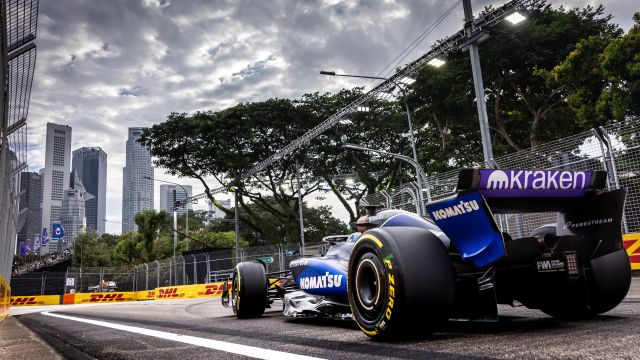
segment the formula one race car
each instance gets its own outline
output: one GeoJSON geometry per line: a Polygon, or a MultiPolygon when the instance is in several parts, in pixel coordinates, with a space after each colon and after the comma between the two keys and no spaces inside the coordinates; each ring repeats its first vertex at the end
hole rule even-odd
{"type": "Polygon", "coordinates": [[[290,271],[266,274],[264,266],[258,262],[243,262],[236,266],[230,291],[224,291],[223,304],[230,305],[238,318],[260,317],[276,298],[283,301],[284,314],[288,316],[317,316],[345,319],[353,318],[364,333],[375,339],[397,337],[409,331],[431,333],[449,319],[480,320],[498,320],[497,304],[521,305],[540,310],[554,317],[578,319],[603,313],[617,306],[627,294],[631,280],[630,263],[622,244],[621,219],[626,189],[605,191],[606,172],[594,171],[465,169],[460,172],[456,194],[449,198],[426,204],[430,220],[402,210],[385,210],[369,217],[368,222],[380,225],[367,231],[354,242],[336,242],[324,257],[296,259],[290,263],[290,271]],[[557,212],[557,223],[540,227],[529,234],[511,234],[500,231],[492,213],[534,213],[557,212]]]}

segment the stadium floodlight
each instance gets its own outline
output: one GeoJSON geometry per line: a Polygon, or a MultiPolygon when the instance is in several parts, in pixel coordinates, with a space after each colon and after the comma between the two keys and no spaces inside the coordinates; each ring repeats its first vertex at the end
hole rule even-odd
{"type": "Polygon", "coordinates": [[[345,125],[351,125],[353,122],[348,118],[341,118],[343,119],[339,120],[339,123],[345,125]]]}
{"type": "Polygon", "coordinates": [[[354,180],[352,178],[349,178],[345,179],[345,184],[348,185],[352,185],[354,184],[354,180]]]}
{"type": "Polygon", "coordinates": [[[406,76],[402,78],[398,81],[406,85],[410,85],[416,82],[416,79],[412,77],[408,76],[406,76]]]}
{"type": "Polygon", "coordinates": [[[508,21],[515,25],[525,20],[526,18],[525,16],[520,13],[516,11],[510,15],[504,18],[508,21]]]}
{"type": "Polygon", "coordinates": [[[433,58],[426,63],[429,65],[438,68],[445,64],[445,61],[438,58],[433,58]]]}

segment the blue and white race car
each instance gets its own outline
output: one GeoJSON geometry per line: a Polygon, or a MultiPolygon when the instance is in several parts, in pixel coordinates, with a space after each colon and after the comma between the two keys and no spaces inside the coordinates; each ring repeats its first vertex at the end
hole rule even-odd
{"type": "Polygon", "coordinates": [[[262,263],[246,262],[236,265],[230,291],[224,291],[223,304],[231,305],[238,318],[260,317],[275,299],[282,299],[285,316],[316,316],[354,320],[364,333],[375,339],[395,338],[419,329],[424,333],[433,333],[446,321],[452,319],[477,320],[498,320],[497,304],[522,305],[540,310],[554,317],[579,319],[607,312],[618,305],[627,294],[631,279],[630,263],[622,244],[621,219],[626,193],[625,189],[605,191],[606,171],[527,170],[464,169],[460,171],[456,195],[426,205],[429,219],[401,210],[386,210],[369,216],[368,222],[380,225],[367,231],[354,242],[335,242],[324,257],[295,259],[287,272],[266,274],[262,263]],[[501,232],[494,219],[493,213],[536,213],[557,212],[557,223],[542,226],[527,234],[501,232]]]}

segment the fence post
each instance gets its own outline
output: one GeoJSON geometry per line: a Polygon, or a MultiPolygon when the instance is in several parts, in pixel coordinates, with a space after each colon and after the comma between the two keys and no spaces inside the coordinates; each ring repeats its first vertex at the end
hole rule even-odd
{"type": "Polygon", "coordinates": [[[184,256],[180,256],[182,257],[183,269],[183,280],[182,285],[186,285],[186,261],[184,256]]]}
{"type": "Polygon", "coordinates": [[[157,285],[156,287],[160,288],[160,264],[158,260],[156,260],[157,270],[157,285]]]}
{"type": "Polygon", "coordinates": [[[44,295],[44,292],[46,284],[46,271],[43,271],[42,275],[41,286],[41,295],[44,295]]]}
{"type": "Polygon", "coordinates": [[[173,268],[172,260],[173,259],[169,258],[169,285],[171,286],[173,285],[172,280],[172,266],[173,268]]]}
{"type": "Polygon", "coordinates": [[[210,267],[210,259],[209,254],[205,252],[206,262],[206,272],[204,280],[205,283],[209,283],[210,267]]]}
{"type": "Polygon", "coordinates": [[[149,290],[148,285],[148,271],[149,273],[148,264],[146,263],[144,263],[145,269],[145,291],[147,291],[149,290]]]}
{"type": "Polygon", "coordinates": [[[104,268],[100,268],[99,285],[99,292],[101,292],[103,291],[102,287],[102,283],[104,274],[104,268]]]}
{"type": "Polygon", "coordinates": [[[191,254],[191,255],[193,259],[193,279],[192,283],[195,284],[197,284],[197,275],[196,262],[196,258],[194,254],[191,254]]]}

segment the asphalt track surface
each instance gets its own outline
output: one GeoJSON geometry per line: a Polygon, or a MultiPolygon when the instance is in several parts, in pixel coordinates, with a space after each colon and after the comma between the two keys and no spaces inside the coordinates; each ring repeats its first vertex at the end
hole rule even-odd
{"type": "Polygon", "coordinates": [[[372,341],[358,329],[354,323],[346,321],[290,320],[281,315],[278,302],[260,319],[238,320],[232,315],[232,311],[221,306],[219,299],[186,299],[89,306],[61,306],[44,308],[24,309],[29,314],[17,315],[20,321],[34,331],[66,357],[78,359],[235,359],[247,357],[235,345],[242,344],[249,355],[284,359],[287,354],[334,359],[404,358],[411,359],[483,359],[492,358],[525,359],[533,358],[640,359],[640,299],[628,299],[608,313],[586,321],[559,321],[533,310],[500,306],[501,320],[495,323],[449,322],[443,330],[431,336],[393,343],[381,343],[372,341]],[[43,310],[50,310],[49,314],[62,315],[70,318],[63,318],[47,315],[43,310]],[[134,331],[150,331],[154,335],[142,334],[134,331]],[[77,319],[99,322],[98,324],[82,322],[77,319]],[[214,343],[214,348],[202,346],[214,343]],[[269,354],[268,350],[283,352],[269,354]]]}

